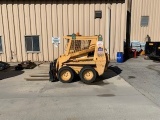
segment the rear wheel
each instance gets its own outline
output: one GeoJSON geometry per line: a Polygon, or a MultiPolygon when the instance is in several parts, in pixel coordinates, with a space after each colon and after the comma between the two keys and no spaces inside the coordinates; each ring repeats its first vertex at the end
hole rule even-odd
{"type": "Polygon", "coordinates": [[[82,68],[79,74],[82,82],[86,83],[87,84],[91,83],[95,81],[97,76],[97,73],[93,67],[90,66],[86,66],[82,68]]]}
{"type": "Polygon", "coordinates": [[[72,68],[66,66],[61,68],[60,69],[58,73],[58,78],[61,82],[65,83],[69,83],[73,81],[74,77],[74,72],[72,68]]]}

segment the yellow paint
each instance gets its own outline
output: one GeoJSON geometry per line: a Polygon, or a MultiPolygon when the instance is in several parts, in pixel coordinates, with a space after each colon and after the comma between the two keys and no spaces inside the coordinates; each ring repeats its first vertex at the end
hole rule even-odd
{"type": "Polygon", "coordinates": [[[83,75],[85,79],[89,81],[93,78],[94,74],[92,71],[88,70],[87,70],[85,71],[84,71],[83,75]]]}
{"type": "Polygon", "coordinates": [[[154,45],[152,44],[154,43],[149,43],[150,46],[154,45]]]}
{"type": "Polygon", "coordinates": [[[60,76],[62,79],[62,80],[66,81],[70,80],[71,76],[71,73],[69,71],[65,70],[63,70],[60,75],[60,76]]]}
{"type": "MultiPolygon", "coordinates": [[[[79,73],[84,66],[93,66],[93,68],[97,71],[98,75],[102,75],[103,74],[106,69],[107,71],[108,63],[108,54],[105,53],[104,46],[103,42],[98,42],[98,37],[99,36],[76,36],[76,40],[75,38],[73,41],[71,36],[67,36],[63,37],[68,41],[66,48],[66,50],[64,54],[60,55],[60,56],[57,61],[56,66],[57,71],[61,68],[67,65],[68,66],[72,68],[76,73],[79,73]],[[90,43],[86,45],[89,45],[84,47],[82,43],[87,43],[88,40],[89,42],[90,43]],[[102,51],[98,52],[99,45],[100,45],[102,51]],[[79,43],[78,46],[75,46],[77,45],[72,43],[79,43]],[[91,56],[89,55],[93,52],[94,52],[91,56]],[[72,48],[72,53],[71,51],[72,48]],[[96,43],[100,43],[98,44],[96,43]],[[79,42],[76,42],[77,41],[79,42]]],[[[84,72],[84,75],[83,75],[86,80],[91,80],[93,77],[94,76],[92,71],[90,70],[86,70],[88,71],[84,72]]],[[[69,78],[65,78],[66,75],[62,75],[64,80],[69,78]]]]}

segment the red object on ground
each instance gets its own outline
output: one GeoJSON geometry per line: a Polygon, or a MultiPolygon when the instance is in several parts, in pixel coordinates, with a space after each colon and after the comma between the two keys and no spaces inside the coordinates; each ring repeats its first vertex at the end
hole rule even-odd
{"type": "Polygon", "coordinates": [[[136,49],[132,49],[131,49],[133,53],[134,51],[134,58],[137,58],[137,53],[136,49]]]}

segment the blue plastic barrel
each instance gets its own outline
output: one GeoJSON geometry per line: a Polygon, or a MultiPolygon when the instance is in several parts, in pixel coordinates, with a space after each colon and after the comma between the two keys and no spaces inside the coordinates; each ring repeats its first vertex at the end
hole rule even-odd
{"type": "Polygon", "coordinates": [[[122,63],[123,61],[123,52],[117,52],[117,61],[118,63],[122,63]]]}

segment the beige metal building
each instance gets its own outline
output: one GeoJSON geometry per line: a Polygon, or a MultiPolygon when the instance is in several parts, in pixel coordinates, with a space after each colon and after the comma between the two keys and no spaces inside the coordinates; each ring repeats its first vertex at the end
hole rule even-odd
{"type": "Polygon", "coordinates": [[[14,62],[30,60],[35,61],[52,61],[64,52],[65,43],[62,36],[78,32],[82,35],[88,36],[93,35],[97,35],[102,34],[105,46],[110,54],[110,59],[115,59],[117,52],[123,52],[123,42],[126,38],[126,24],[127,12],[128,0],[94,0],[96,1],[88,0],[67,0],[69,1],[64,0],[42,1],[43,0],[37,1],[38,0],[28,2],[28,0],[14,0],[6,2],[5,0],[0,1],[0,61],[14,62]],[[52,37],[60,37],[60,43],[57,49],[52,43],[52,37]],[[95,11],[102,12],[102,18],[95,18],[95,11]]]}
{"type": "Polygon", "coordinates": [[[132,0],[131,20],[131,35],[130,39],[131,41],[134,40],[138,41],[145,42],[147,34],[150,37],[151,41],[160,41],[160,34],[159,36],[160,28],[160,17],[159,13],[160,9],[160,0],[132,0]]]}

